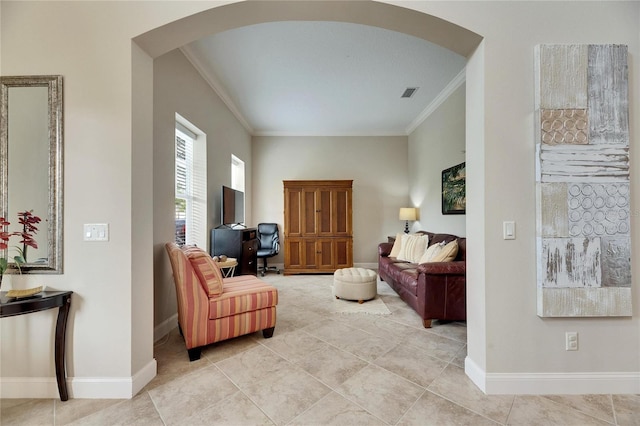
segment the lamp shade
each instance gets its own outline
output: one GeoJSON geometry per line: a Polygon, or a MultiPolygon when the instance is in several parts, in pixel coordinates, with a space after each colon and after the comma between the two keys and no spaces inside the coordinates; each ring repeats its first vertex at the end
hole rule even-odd
{"type": "Polygon", "coordinates": [[[417,209],[412,207],[408,208],[400,208],[399,215],[399,220],[403,220],[408,221],[408,220],[415,221],[417,217],[417,209]]]}

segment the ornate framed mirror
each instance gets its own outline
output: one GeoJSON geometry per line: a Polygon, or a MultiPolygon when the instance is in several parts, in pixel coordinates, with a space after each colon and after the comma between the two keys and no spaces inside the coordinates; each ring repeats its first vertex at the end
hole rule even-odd
{"type": "MultiPolygon", "coordinates": [[[[8,226],[8,232],[22,231],[24,226],[19,223],[19,213],[28,211],[42,220],[36,224],[38,230],[33,236],[38,248],[29,247],[25,257],[25,263],[20,266],[20,273],[62,273],[63,253],[63,107],[62,75],[47,76],[14,76],[0,77],[0,216],[12,224],[8,226]]],[[[15,264],[13,251],[22,249],[19,237],[10,240],[8,249],[0,252],[0,256],[7,258],[9,262],[8,273],[16,273],[18,269],[15,264]]]]}

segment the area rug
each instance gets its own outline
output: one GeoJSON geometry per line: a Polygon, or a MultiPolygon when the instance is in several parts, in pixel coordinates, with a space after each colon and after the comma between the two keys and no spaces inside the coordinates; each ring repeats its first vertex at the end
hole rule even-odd
{"type": "Polygon", "coordinates": [[[391,312],[380,297],[376,296],[375,298],[360,304],[356,301],[341,299],[334,299],[331,309],[333,313],[349,314],[358,313],[362,313],[378,315],[389,315],[391,312]]]}

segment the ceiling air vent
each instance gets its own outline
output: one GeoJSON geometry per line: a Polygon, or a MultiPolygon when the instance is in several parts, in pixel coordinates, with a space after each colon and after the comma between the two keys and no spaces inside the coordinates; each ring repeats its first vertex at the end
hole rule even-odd
{"type": "Polygon", "coordinates": [[[418,89],[418,87],[407,87],[401,96],[401,98],[411,98],[418,89]]]}

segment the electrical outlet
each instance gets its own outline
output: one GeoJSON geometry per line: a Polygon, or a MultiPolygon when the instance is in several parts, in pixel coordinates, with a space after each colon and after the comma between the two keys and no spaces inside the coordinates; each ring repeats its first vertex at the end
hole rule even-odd
{"type": "Polygon", "coordinates": [[[566,332],[565,337],[566,335],[566,351],[577,351],[578,349],[578,333],[576,332],[566,332]]]}

